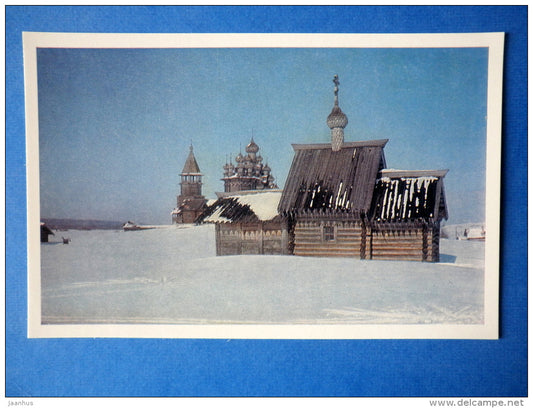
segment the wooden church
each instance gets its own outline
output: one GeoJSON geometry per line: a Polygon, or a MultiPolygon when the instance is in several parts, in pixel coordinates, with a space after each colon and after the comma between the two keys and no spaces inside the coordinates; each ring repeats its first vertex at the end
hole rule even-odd
{"type": "MultiPolygon", "coordinates": [[[[338,77],[334,76],[334,106],[326,121],[331,131],[331,142],[320,144],[293,144],[294,156],[284,188],[280,195],[275,214],[282,239],[279,253],[303,256],[339,257],[355,257],[360,259],[407,260],[435,262],[439,261],[440,221],[448,217],[443,180],[448,170],[403,171],[387,169],[384,151],[388,139],[351,142],[344,142],[344,130],[349,120],[339,107],[338,94],[338,77]]],[[[219,233],[222,224],[232,223],[237,214],[232,217],[214,220],[204,217],[205,222],[217,223],[217,249],[224,240],[219,233]]],[[[237,253],[230,250],[218,252],[222,255],[237,253]]],[[[251,207],[244,205],[241,210],[248,211],[251,207]]]]}

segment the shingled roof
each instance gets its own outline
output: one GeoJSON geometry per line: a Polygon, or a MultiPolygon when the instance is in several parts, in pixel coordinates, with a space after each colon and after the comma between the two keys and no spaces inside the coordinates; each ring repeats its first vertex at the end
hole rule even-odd
{"type": "Polygon", "coordinates": [[[194,155],[192,144],[190,147],[190,151],[185,163],[181,174],[194,175],[200,175],[201,173],[197,162],[194,155]]]}
{"type": "Polygon", "coordinates": [[[389,170],[385,169],[380,172],[376,181],[372,206],[372,217],[374,221],[381,222],[427,220],[435,220],[448,219],[448,214],[444,188],[443,179],[449,170],[419,170],[415,171],[399,170],[389,170]]]}
{"type": "Polygon", "coordinates": [[[278,209],[281,214],[319,211],[330,212],[346,212],[357,213],[370,210],[375,183],[379,171],[386,166],[383,149],[388,139],[356,142],[345,142],[339,151],[333,151],[330,143],[320,144],[292,145],[295,151],[295,155],[285,185],[278,209]]]}

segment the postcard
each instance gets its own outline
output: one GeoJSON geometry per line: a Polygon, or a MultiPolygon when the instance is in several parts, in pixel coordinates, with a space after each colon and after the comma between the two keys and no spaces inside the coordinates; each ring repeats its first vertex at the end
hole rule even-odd
{"type": "Polygon", "coordinates": [[[498,313],[501,123],[504,33],[432,34],[89,34],[25,32],[23,37],[26,105],[28,234],[28,337],[246,338],[251,339],[380,339],[385,338],[498,339],[498,313]]]}

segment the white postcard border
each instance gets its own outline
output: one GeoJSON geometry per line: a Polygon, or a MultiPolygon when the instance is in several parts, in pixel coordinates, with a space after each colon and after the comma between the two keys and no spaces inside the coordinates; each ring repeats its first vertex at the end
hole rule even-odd
{"type": "Polygon", "coordinates": [[[428,34],[111,34],[89,33],[49,33],[23,32],[26,128],[28,280],[28,338],[73,338],[77,337],[152,338],[313,339],[496,339],[499,334],[499,269],[500,223],[501,138],[504,33],[428,34]],[[37,79],[37,48],[294,48],[331,48],[333,43],[336,48],[454,48],[485,47],[489,49],[487,117],[486,198],[486,226],[484,323],[479,325],[438,325],[302,324],[197,324],[193,325],[181,324],[105,324],[75,325],[41,324],[39,164],[39,145],[37,79]]]}

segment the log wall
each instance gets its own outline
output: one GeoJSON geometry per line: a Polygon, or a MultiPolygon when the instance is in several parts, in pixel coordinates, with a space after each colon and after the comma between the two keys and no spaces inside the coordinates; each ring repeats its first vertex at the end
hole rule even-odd
{"type": "Polygon", "coordinates": [[[411,226],[402,228],[400,224],[384,226],[376,225],[371,227],[357,221],[337,221],[297,220],[289,235],[287,224],[283,222],[267,223],[216,223],[216,247],[217,255],[266,254],[292,254],[300,256],[331,257],[351,257],[359,259],[395,260],[439,262],[440,229],[438,225],[433,227],[425,225],[411,226]],[[334,227],[334,239],[328,240],[324,238],[324,226],[334,227]],[[291,253],[292,241],[294,245],[291,253]]]}
{"type": "Polygon", "coordinates": [[[294,255],[305,256],[332,257],[361,257],[361,243],[362,229],[359,223],[351,221],[340,222],[302,221],[297,221],[294,230],[294,255]],[[334,226],[335,239],[331,240],[324,240],[324,226],[334,226]]]}
{"type": "Polygon", "coordinates": [[[399,260],[418,261],[437,262],[439,259],[439,229],[425,226],[415,228],[386,230],[388,229],[372,229],[370,259],[387,260],[399,260]]]}
{"type": "Polygon", "coordinates": [[[283,223],[216,223],[216,251],[217,255],[265,254],[286,254],[288,245],[286,228],[282,228],[283,223]]]}
{"type": "Polygon", "coordinates": [[[440,229],[438,225],[433,227],[426,225],[409,226],[399,224],[384,226],[377,226],[371,227],[359,222],[338,221],[298,220],[294,228],[294,255],[303,256],[332,257],[354,257],[359,259],[398,260],[439,262],[439,251],[440,229]],[[324,239],[324,226],[334,226],[335,237],[332,241],[324,239]]]}

